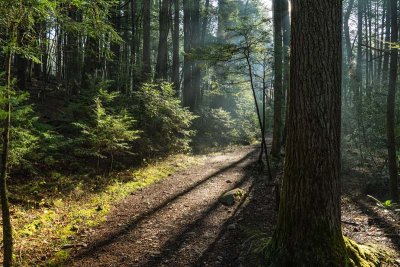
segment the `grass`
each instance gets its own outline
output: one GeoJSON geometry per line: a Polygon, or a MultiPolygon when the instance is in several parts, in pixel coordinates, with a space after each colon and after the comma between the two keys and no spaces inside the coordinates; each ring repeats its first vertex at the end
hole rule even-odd
{"type": "Polygon", "coordinates": [[[55,173],[56,178],[51,184],[40,180],[37,184],[25,185],[22,189],[27,191],[27,196],[32,196],[32,200],[28,197],[23,205],[12,205],[12,222],[14,227],[15,249],[15,266],[58,266],[69,257],[68,249],[75,246],[85,246],[85,244],[77,244],[77,238],[86,236],[92,228],[104,222],[112,207],[135,191],[157,182],[176,172],[202,162],[202,157],[197,156],[177,155],[158,162],[147,164],[146,166],[115,174],[111,176],[99,176],[91,178],[90,182],[83,182],[89,178],[81,179],[77,182],[71,177],[64,177],[55,173]],[[40,200],[35,200],[33,196],[37,198],[39,194],[40,200]],[[63,186],[69,189],[63,191],[63,186]],[[26,203],[34,203],[27,206],[26,203]]]}

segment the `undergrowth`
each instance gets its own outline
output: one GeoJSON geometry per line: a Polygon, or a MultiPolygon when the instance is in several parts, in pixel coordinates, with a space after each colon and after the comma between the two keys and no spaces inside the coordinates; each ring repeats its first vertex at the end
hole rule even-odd
{"type": "MultiPolygon", "coordinates": [[[[169,157],[162,161],[150,163],[143,167],[117,173],[110,177],[99,176],[92,179],[100,184],[104,181],[108,181],[107,185],[100,186],[100,190],[95,187],[95,182],[88,186],[81,183],[75,184],[74,190],[67,190],[64,195],[60,190],[58,195],[53,192],[46,194],[41,192],[42,199],[38,201],[34,200],[35,194],[31,195],[32,200],[25,200],[21,204],[13,205],[12,212],[15,242],[15,266],[36,266],[40,265],[57,266],[69,257],[69,248],[86,246],[86,244],[78,244],[77,240],[83,238],[91,232],[93,228],[106,220],[107,216],[114,205],[135,191],[157,182],[180,170],[201,162],[201,157],[182,155],[169,157]]],[[[65,184],[69,177],[57,177],[57,181],[65,184]]],[[[29,184],[25,184],[25,188],[29,188],[29,184]]],[[[57,187],[53,183],[50,187],[57,187]]]]}

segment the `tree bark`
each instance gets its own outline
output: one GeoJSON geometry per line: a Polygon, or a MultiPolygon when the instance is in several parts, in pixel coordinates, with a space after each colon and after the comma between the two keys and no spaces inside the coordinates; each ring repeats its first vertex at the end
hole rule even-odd
{"type": "Polygon", "coordinates": [[[287,124],[287,95],[289,87],[290,77],[290,37],[291,33],[290,28],[289,2],[288,0],[283,0],[282,5],[282,23],[283,45],[283,84],[282,84],[284,93],[282,97],[285,102],[285,110],[284,115],[285,119],[281,143],[283,147],[285,145],[287,128],[286,126],[287,124]]]}
{"type": "MultiPolygon", "coordinates": [[[[114,82],[115,88],[119,90],[121,84],[120,81],[120,77],[121,73],[120,69],[121,51],[121,47],[119,43],[113,42],[109,45],[111,46],[110,48],[113,55],[113,57],[109,64],[108,71],[108,79],[113,80],[114,82]]],[[[110,21],[116,31],[118,32],[121,27],[121,11],[119,10],[120,2],[121,1],[119,1],[115,3],[115,5],[111,8],[110,21]]]]}
{"type": "Polygon", "coordinates": [[[22,91],[26,91],[27,85],[26,86],[27,80],[27,63],[28,61],[21,55],[17,55],[19,54],[15,55],[16,76],[17,82],[16,84],[18,89],[22,91]]]}
{"type": "Polygon", "coordinates": [[[180,72],[179,74],[180,66],[180,55],[179,57],[180,41],[180,1],[178,0],[174,0],[174,24],[173,37],[172,35],[173,41],[173,53],[172,74],[172,81],[174,85],[174,88],[176,92],[176,96],[179,96],[180,86],[180,72]]]}
{"type": "MultiPolygon", "coordinates": [[[[392,47],[390,53],[390,72],[387,102],[387,133],[388,159],[388,163],[390,179],[390,188],[391,200],[395,203],[399,203],[398,178],[397,159],[396,152],[395,123],[395,109],[396,91],[396,87],[398,67],[398,52],[397,48],[392,47]]],[[[391,0],[391,43],[395,43],[398,42],[398,13],[397,7],[398,5],[397,0],[391,0]]]]}
{"type": "Polygon", "coordinates": [[[159,36],[158,53],[157,58],[156,69],[155,80],[167,80],[168,76],[168,39],[169,29],[170,13],[169,9],[171,0],[163,0],[161,5],[159,17],[159,36]]]}
{"type": "Polygon", "coordinates": [[[203,18],[201,28],[202,26],[201,37],[201,44],[204,45],[206,40],[206,35],[209,18],[209,12],[210,4],[210,0],[206,0],[205,5],[205,10],[203,18]]]}
{"type": "Polygon", "coordinates": [[[143,1],[143,41],[142,62],[142,77],[143,81],[148,81],[151,77],[151,22],[151,10],[152,0],[145,0],[147,1],[143,1]]]}
{"type": "MultiPolygon", "coordinates": [[[[23,55],[17,54],[16,53],[15,58],[16,76],[17,82],[16,84],[18,89],[22,91],[26,91],[27,75],[27,65],[28,61],[27,60],[23,55]]],[[[23,46],[23,41],[24,43],[23,37],[25,32],[22,28],[18,30],[18,35],[17,39],[18,41],[18,45],[23,46]]]]}
{"type": "Polygon", "coordinates": [[[8,54],[5,61],[6,65],[5,67],[6,71],[6,80],[5,93],[6,103],[4,106],[4,110],[7,114],[3,122],[2,137],[2,144],[0,182],[0,193],[2,213],[3,237],[3,267],[8,267],[12,266],[13,244],[12,229],[8,198],[7,185],[8,160],[9,150],[10,124],[11,126],[11,105],[10,101],[11,79],[11,60],[12,56],[8,54]]]}
{"type": "Polygon", "coordinates": [[[381,83],[384,88],[387,88],[388,84],[388,77],[389,67],[390,53],[388,52],[391,33],[391,3],[390,5],[391,0],[385,0],[387,8],[386,11],[385,36],[384,53],[382,75],[382,79],[381,83]]]}
{"type": "Polygon", "coordinates": [[[283,183],[278,220],[278,225],[271,243],[271,254],[269,266],[346,266],[347,260],[344,241],[341,230],[340,193],[340,181],[339,176],[340,164],[341,90],[341,66],[342,0],[292,0],[292,30],[291,63],[289,99],[288,131],[283,183]]]}
{"type": "Polygon", "coordinates": [[[343,99],[344,105],[345,107],[349,106],[349,102],[348,99],[351,95],[350,90],[351,92],[351,86],[353,71],[353,63],[352,65],[353,56],[352,45],[350,37],[350,31],[349,22],[352,11],[354,7],[354,0],[350,0],[348,4],[348,6],[344,15],[343,28],[344,26],[344,40],[346,52],[346,58],[344,62],[344,66],[346,74],[344,77],[345,83],[347,85],[344,89],[344,94],[343,99]]]}
{"type": "Polygon", "coordinates": [[[193,100],[192,83],[193,79],[192,78],[192,73],[193,63],[189,55],[192,45],[191,37],[192,33],[191,16],[192,0],[183,0],[184,18],[183,17],[184,43],[184,50],[185,54],[184,54],[183,77],[183,87],[182,94],[183,106],[191,108],[193,107],[192,98],[193,100]]]}
{"type": "Polygon", "coordinates": [[[132,90],[136,90],[136,73],[137,75],[136,66],[136,56],[137,42],[136,38],[137,34],[136,16],[137,10],[137,4],[136,0],[131,0],[130,6],[131,10],[131,40],[130,44],[131,56],[130,54],[131,62],[131,73],[130,71],[132,85],[131,86],[132,90]]]}
{"type": "Polygon", "coordinates": [[[273,127],[273,137],[271,151],[271,155],[275,158],[279,158],[280,156],[282,132],[282,113],[283,93],[282,89],[283,85],[283,73],[282,56],[283,58],[282,50],[283,46],[282,41],[283,36],[282,33],[282,0],[274,0],[273,3],[274,42],[274,104],[273,127]]]}
{"type": "MultiPolygon", "coordinates": [[[[65,73],[66,83],[67,87],[71,94],[76,95],[79,93],[79,88],[81,81],[82,76],[81,73],[81,64],[80,55],[79,38],[78,33],[72,30],[72,31],[67,33],[66,37],[65,58],[65,73]]],[[[77,22],[81,22],[81,16],[79,11],[73,6],[69,8],[68,16],[72,21],[77,22]]]]}
{"type": "Polygon", "coordinates": [[[87,36],[87,39],[85,45],[84,56],[84,60],[82,72],[82,80],[81,87],[84,89],[88,89],[91,84],[91,80],[96,73],[96,70],[98,66],[99,50],[98,40],[90,36],[87,36]]]}
{"type": "MultiPolygon", "coordinates": [[[[191,41],[192,45],[191,46],[194,51],[200,47],[201,38],[200,25],[200,1],[193,1],[193,6],[191,20],[192,27],[191,41]]],[[[200,62],[194,58],[193,62],[192,71],[193,82],[192,83],[193,97],[191,106],[191,110],[195,110],[199,105],[201,101],[201,73],[200,62]]]]}

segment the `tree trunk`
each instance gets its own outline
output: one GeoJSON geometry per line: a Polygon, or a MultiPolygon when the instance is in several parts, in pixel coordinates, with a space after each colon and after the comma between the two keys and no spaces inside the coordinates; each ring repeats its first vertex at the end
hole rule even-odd
{"type": "Polygon", "coordinates": [[[182,94],[183,106],[191,108],[193,107],[192,98],[193,100],[192,85],[192,71],[193,63],[188,54],[190,52],[192,43],[191,40],[192,31],[191,26],[191,16],[192,12],[191,11],[192,5],[191,0],[183,0],[184,18],[183,17],[184,23],[183,27],[184,29],[184,52],[185,52],[184,56],[183,77],[183,87],[182,94]]]}
{"type": "MultiPolygon", "coordinates": [[[[191,38],[192,45],[191,46],[194,51],[200,47],[201,36],[200,27],[200,1],[193,1],[193,7],[192,11],[191,22],[192,26],[191,27],[192,31],[191,38]]],[[[196,58],[193,62],[192,71],[192,76],[193,80],[192,85],[193,94],[192,105],[191,109],[194,110],[198,107],[201,101],[201,73],[200,62],[196,58]]]]}
{"type": "Polygon", "coordinates": [[[143,81],[147,81],[150,80],[151,76],[151,10],[152,0],[145,0],[147,1],[143,1],[143,42],[142,63],[142,77],[143,81]]]}
{"type": "Polygon", "coordinates": [[[287,95],[289,87],[290,75],[290,37],[291,33],[290,28],[289,2],[288,0],[283,0],[282,5],[282,23],[283,45],[283,88],[284,92],[282,97],[285,102],[285,110],[284,114],[285,118],[281,144],[285,146],[287,127],[286,128],[287,121],[287,95]]]}
{"type": "Polygon", "coordinates": [[[158,53],[157,58],[156,69],[155,80],[167,80],[168,76],[168,39],[169,29],[170,13],[169,9],[171,0],[163,0],[161,5],[159,17],[159,36],[158,53]]]}
{"type": "Polygon", "coordinates": [[[348,7],[344,16],[344,24],[343,22],[344,27],[344,31],[346,48],[346,61],[348,68],[351,64],[352,58],[353,58],[352,47],[350,36],[350,31],[349,24],[350,16],[354,6],[354,0],[350,0],[348,6],[348,7]]]}
{"type": "Polygon", "coordinates": [[[202,26],[201,35],[201,45],[204,45],[206,40],[206,35],[209,18],[209,12],[210,4],[210,0],[206,0],[205,5],[205,11],[204,13],[201,28],[202,26]]]}
{"type": "Polygon", "coordinates": [[[390,53],[388,52],[391,32],[391,4],[391,0],[386,0],[386,7],[387,5],[386,14],[385,33],[385,39],[384,44],[385,42],[384,49],[384,53],[382,75],[382,79],[381,83],[384,88],[387,88],[388,84],[388,73],[389,67],[390,53]]]}
{"type": "Polygon", "coordinates": [[[81,86],[84,90],[85,89],[89,88],[91,84],[91,80],[94,76],[96,74],[96,70],[98,66],[99,50],[98,40],[90,36],[87,36],[87,39],[85,45],[84,60],[82,72],[82,81],[81,86]]]}
{"type": "Polygon", "coordinates": [[[179,55],[180,43],[180,1],[178,0],[174,0],[174,27],[173,34],[172,39],[173,37],[173,53],[172,74],[172,81],[174,85],[174,88],[176,92],[176,96],[179,96],[180,86],[180,72],[179,74],[180,66],[180,59],[179,55]]]}
{"type": "Polygon", "coordinates": [[[292,0],[292,38],[288,128],[283,184],[278,220],[278,225],[271,243],[271,249],[270,266],[346,266],[347,260],[345,246],[341,230],[340,193],[340,181],[339,177],[340,165],[341,88],[341,24],[342,0],[292,0]]]}
{"type": "Polygon", "coordinates": [[[3,129],[2,136],[3,140],[2,145],[0,181],[0,191],[2,214],[3,236],[3,248],[4,252],[3,259],[3,266],[8,267],[12,266],[13,243],[12,230],[11,220],[7,192],[7,178],[8,166],[9,144],[9,138],[11,119],[11,105],[10,101],[11,79],[11,60],[12,56],[8,54],[5,61],[6,65],[5,67],[6,71],[6,80],[5,93],[6,103],[4,107],[4,111],[7,112],[6,116],[3,122],[3,129]]]}
{"type": "Polygon", "coordinates": [[[137,75],[136,66],[136,50],[137,46],[136,44],[137,28],[138,28],[136,24],[136,15],[137,11],[136,0],[131,0],[130,6],[131,8],[131,48],[130,46],[131,52],[131,70],[130,75],[131,73],[132,90],[136,90],[136,73],[137,75]]]}
{"type": "Polygon", "coordinates": [[[347,107],[349,106],[348,98],[350,98],[347,96],[352,95],[349,92],[351,88],[352,77],[353,68],[352,63],[353,58],[352,45],[350,37],[350,31],[349,22],[352,11],[354,7],[354,0],[350,0],[346,11],[344,15],[343,28],[344,26],[344,40],[346,52],[346,58],[344,62],[345,71],[346,75],[345,76],[344,81],[347,86],[344,90],[344,94],[343,98],[344,102],[344,106],[347,107]]]}
{"type": "MultiPolygon", "coordinates": [[[[388,163],[390,179],[390,188],[391,198],[394,203],[399,203],[398,180],[397,157],[396,154],[395,121],[395,108],[396,92],[396,88],[398,65],[398,51],[396,48],[392,48],[390,54],[390,72],[388,92],[387,103],[387,133],[388,159],[388,163]]],[[[397,7],[398,5],[397,0],[391,0],[391,43],[396,43],[398,40],[398,22],[397,7]]]]}
{"type": "Polygon", "coordinates": [[[48,53],[47,34],[47,24],[48,23],[44,22],[42,24],[42,32],[41,30],[42,38],[41,48],[40,48],[42,55],[42,65],[41,63],[42,70],[41,72],[42,80],[45,84],[45,87],[48,80],[48,53]]]}
{"type": "Polygon", "coordinates": [[[62,78],[62,56],[63,36],[63,30],[60,21],[57,21],[57,27],[56,34],[57,38],[56,53],[56,78],[58,82],[61,82],[62,78]]]}
{"type": "MultiPolygon", "coordinates": [[[[78,33],[72,30],[73,31],[68,32],[66,36],[65,59],[65,69],[66,69],[65,73],[66,83],[67,87],[71,94],[76,95],[79,93],[79,88],[81,80],[81,64],[79,49],[79,43],[78,39],[79,39],[78,33]]],[[[71,7],[68,12],[68,16],[72,21],[77,22],[81,22],[81,17],[76,7],[71,7]]]]}
{"type": "MultiPolygon", "coordinates": [[[[27,65],[28,61],[27,60],[23,55],[17,54],[16,53],[15,58],[16,75],[17,81],[17,88],[22,91],[26,91],[27,73],[27,65]]],[[[18,43],[21,47],[23,45],[24,39],[23,41],[24,32],[21,28],[19,31],[18,29],[18,43]]]]}
{"type": "Polygon", "coordinates": [[[16,84],[18,89],[22,91],[26,91],[27,73],[27,60],[21,55],[16,54],[15,57],[16,76],[17,82],[16,84]]]}
{"type": "Polygon", "coordinates": [[[229,9],[227,2],[227,0],[218,0],[218,18],[217,33],[217,37],[221,43],[225,41],[226,34],[226,31],[228,27],[229,9]]]}
{"type": "MultiPolygon", "coordinates": [[[[385,34],[384,30],[386,22],[387,17],[386,19],[387,1],[385,0],[382,3],[382,8],[381,25],[382,29],[380,32],[380,36],[376,40],[379,49],[382,50],[384,49],[384,43],[381,41],[385,39],[385,34]]],[[[383,60],[384,52],[379,50],[379,54],[377,66],[377,78],[376,78],[379,84],[379,91],[382,92],[382,81],[381,83],[382,73],[383,60]]],[[[377,15],[380,7],[377,3],[377,15]]],[[[379,28],[378,30],[379,25],[377,25],[376,33],[377,31],[379,34],[379,28]]]]}
{"type": "MultiPolygon", "coordinates": [[[[120,65],[121,67],[121,48],[120,44],[116,42],[112,42],[110,45],[110,49],[113,55],[113,57],[108,67],[108,79],[113,80],[116,89],[119,90],[119,89],[121,85],[120,79],[121,73],[120,65]]],[[[119,10],[120,2],[121,1],[119,1],[115,3],[115,5],[111,8],[110,21],[116,31],[119,32],[121,27],[121,11],[119,10]]]]}
{"type": "Polygon", "coordinates": [[[283,94],[282,89],[283,83],[282,56],[283,58],[282,49],[282,17],[282,0],[274,0],[273,3],[274,41],[274,106],[273,129],[273,137],[271,151],[271,155],[275,158],[279,158],[280,156],[282,132],[281,130],[282,126],[282,112],[283,94]]]}

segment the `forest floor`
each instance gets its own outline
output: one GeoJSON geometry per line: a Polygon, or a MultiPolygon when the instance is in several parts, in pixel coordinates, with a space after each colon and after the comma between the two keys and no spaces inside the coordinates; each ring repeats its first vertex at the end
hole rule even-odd
{"type": "MultiPolygon", "coordinates": [[[[267,234],[272,234],[276,218],[276,203],[274,187],[269,186],[265,175],[257,166],[258,150],[254,147],[244,147],[235,149],[209,157],[205,163],[180,171],[161,181],[134,193],[114,207],[104,223],[98,226],[79,242],[86,244],[84,248],[70,248],[72,257],[66,266],[144,266],[253,266],[245,257],[244,252],[250,248],[242,245],[248,237],[242,229],[263,231],[267,234]],[[248,192],[242,200],[229,207],[220,204],[218,199],[224,192],[239,187],[248,192]]],[[[357,170],[349,170],[344,174],[343,183],[344,194],[342,202],[344,234],[361,243],[371,243],[386,247],[396,255],[400,255],[400,232],[399,217],[394,210],[380,207],[363,193],[362,189],[365,184],[365,175],[357,170]]]]}

